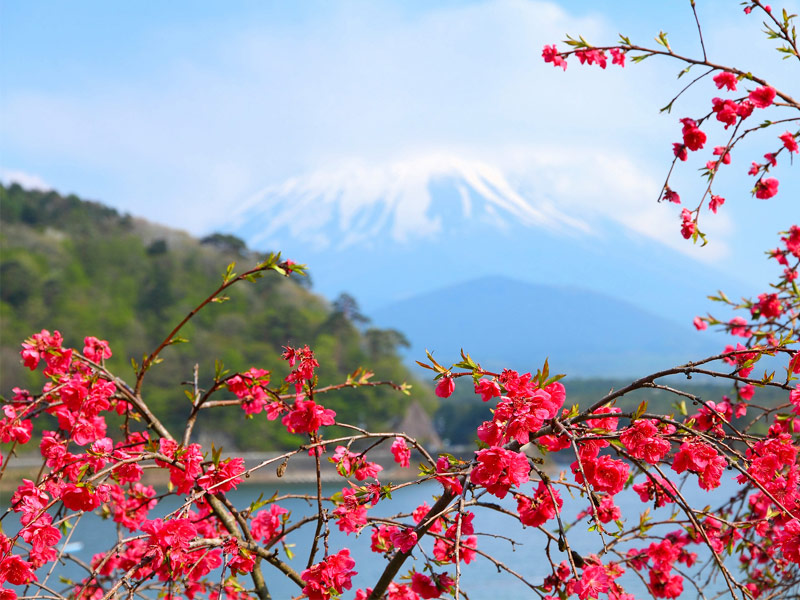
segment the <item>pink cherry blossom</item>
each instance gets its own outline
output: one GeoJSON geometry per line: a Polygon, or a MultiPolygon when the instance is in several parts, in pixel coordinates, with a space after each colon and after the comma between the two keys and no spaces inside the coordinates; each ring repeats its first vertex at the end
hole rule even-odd
{"type": "Polygon", "coordinates": [[[770,86],[762,86],[749,93],[749,100],[758,108],[766,108],[772,104],[776,95],[776,90],[770,86]]]}
{"type": "Polygon", "coordinates": [[[795,138],[797,134],[792,134],[788,131],[787,131],[779,136],[779,138],[783,143],[785,148],[791,153],[800,153],[800,146],[795,138]]]}
{"type": "Polygon", "coordinates": [[[390,449],[394,457],[394,459],[401,467],[408,468],[410,465],[410,450],[407,445],[405,439],[401,437],[396,437],[390,449]]]}
{"type": "Polygon", "coordinates": [[[755,190],[755,196],[759,199],[768,199],[773,197],[777,194],[779,182],[774,178],[762,178],[756,183],[755,190]]]}
{"type": "Polygon", "coordinates": [[[442,377],[436,387],[435,392],[438,397],[444,398],[448,398],[454,392],[455,388],[455,382],[453,378],[448,375],[442,377]]]}
{"type": "Polygon", "coordinates": [[[564,58],[558,51],[555,45],[549,46],[545,45],[542,52],[542,56],[545,63],[552,63],[555,68],[561,66],[566,72],[567,66],[567,62],[564,58]]]}
{"type": "Polygon", "coordinates": [[[718,89],[725,87],[730,91],[734,91],[736,90],[738,78],[735,74],[727,71],[722,71],[713,77],[713,81],[718,89]]]}

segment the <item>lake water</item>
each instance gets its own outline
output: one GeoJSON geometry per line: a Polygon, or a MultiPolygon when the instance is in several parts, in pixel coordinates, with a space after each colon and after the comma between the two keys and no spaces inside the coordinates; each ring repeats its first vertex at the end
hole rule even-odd
{"type": "MultiPolygon", "coordinates": [[[[472,509],[475,514],[475,530],[511,536],[516,542],[513,547],[508,541],[487,536],[478,536],[478,548],[490,554],[533,582],[540,583],[549,572],[549,564],[544,552],[545,538],[536,528],[521,528],[513,517],[489,509],[478,507],[472,509]]],[[[498,598],[531,597],[532,591],[509,573],[500,573],[490,561],[478,556],[474,562],[462,568],[462,587],[472,600],[494,600],[498,598]]],[[[387,561],[369,550],[371,528],[366,528],[361,536],[342,534],[331,522],[330,548],[333,553],[347,546],[356,562],[357,576],[353,578],[353,590],[342,597],[349,598],[355,589],[374,585],[387,561]]],[[[109,548],[117,539],[116,524],[95,515],[85,515],[69,541],[82,547],[72,554],[88,564],[93,554],[109,548]]],[[[410,486],[394,492],[392,501],[383,501],[369,511],[370,516],[385,517],[410,510],[426,501],[431,505],[442,488],[436,482],[418,486],[410,486]]],[[[682,492],[694,506],[716,505],[736,488],[730,478],[719,489],[709,493],[696,488],[696,477],[692,476],[682,492]]],[[[587,531],[588,525],[585,520],[567,532],[570,545],[584,556],[601,548],[597,533],[587,531]]],[[[305,566],[314,530],[313,524],[287,536],[287,543],[292,544],[296,556],[290,563],[299,573],[305,566]]],[[[270,565],[264,564],[265,578],[274,599],[299,596],[299,588],[270,565]]],[[[228,496],[238,508],[244,508],[263,494],[266,499],[276,491],[275,485],[241,485],[228,496]]],[[[630,489],[616,496],[624,518],[635,518],[646,507],[630,489]]],[[[316,506],[299,499],[285,499],[278,504],[292,511],[293,518],[316,514],[316,506]]],[[[645,587],[630,568],[622,580],[627,590],[640,598],[649,597],[645,587]]],[[[573,500],[563,493],[565,503],[562,517],[566,524],[589,503],[579,498],[573,500]]],[[[83,576],[81,569],[71,563],[57,569],[49,584],[59,587],[57,576],[62,575],[74,580],[83,576]]],[[[280,494],[305,494],[314,490],[309,484],[290,484],[277,487],[280,494]]],[[[161,503],[151,516],[160,516],[179,507],[179,499],[172,497],[161,503]]],[[[514,512],[516,502],[510,497],[502,501],[487,495],[483,500],[500,504],[514,512]]],[[[406,561],[402,574],[415,565],[421,572],[424,562],[418,558],[406,561]]],[[[667,507],[653,512],[655,520],[669,518],[670,512],[667,507]]],[[[555,561],[567,558],[553,543],[550,550],[555,561]]],[[[329,495],[341,489],[341,485],[325,484],[322,493],[329,495]]],[[[705,592],[725,587],[721,579],[705,588],[705,592]]],[[[14,532],[14,525],[7,519],[2,523],[7,534],[14,532]]],[[[676,526],[666,526],[659,531],[663,534],[674,530],[676,526]]],[[[687,583],[684,594],[696,595],[687,583]]],[[[530,493],[530,484],[525,484],[523,491],[530,493]]],[[[690,547],[694,551],[704,555],[699,547],[690,547]]],[[[454,569],[451,564],[447,569],[454,576],[454,569]]],[[[425,542],[424,547],[430,551],[430,544],[425,542]]],[[[612,522],[609,530],[617,530],[612,522]]],[[[551,530],[556,528],[553,520],[551,530]]]]}

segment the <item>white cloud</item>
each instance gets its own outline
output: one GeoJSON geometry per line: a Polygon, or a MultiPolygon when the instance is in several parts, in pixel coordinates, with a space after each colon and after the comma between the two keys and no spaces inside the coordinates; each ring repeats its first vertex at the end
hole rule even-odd
{"type": "MultiPolygon", "coordinates": [[[[384,162],[451,144],[491,144],[521,141],[543,133],[557,136],[551,114],[557,104],[577,104],[579,94],[564,91],[572,85],[566,77],[547,85],[550,94],[541,94],[540,75],[546,71],[540,60],[541,45],[571,26],[590,33],[598,31],[596,20],[572,18],[554,4],[511,0],[500,1],[429,8],[413,15],[389,4],[371,6],[344,4],[324,9],[324,18],[308,18],[292,25],[222,23],[212,40],[203,29],[183,29],[181,23],[162,24],[141,39],[176,38],[184,45],[165,55],[138,48],[141,71],[133,76],[121,69],[117,76],[92,76],[91,64],[85,66],[74,87],[9,89],[2,105],[5,118],[0,126],[5,141],[28,155],[43,156],[55,163],[75,165],[88,174],[94,170],[113,182],[113,193],[103,199],[135,213],[154,215],[198,230],[217,222],[219,210],[239,201],[245,192],[351,155],[384,162]],[[191,198],[192,212],[185,210],[191,198]]],[[[81,185],[69,180],[66,188],[81,190],[81,185]]]]}
{"type": "MultiPolygon", "coordinates": [[[[395,4],[323,3],[296,20],[243,19],[232,10],[228,19],[199,28],[195,20],[152,23],[131,58],[137,73],[85,63],[72,88],[8,87],[0,106],[4,116],[0,129],[5,145],[62,166],[72,179],[45,177],[60,189],[83,191],[123,209],[200,233],[217,227],[242,199],[301,173],[316,173],[316,179],[295,179],[307,209],[301,221],[286,210],[266,228],[313,236],[316,244],[327,243],[320,224],[335,218],[351,229],[344,243],[356,243],[358,232],[390,225],[396,239],[435,234],[442,226],[426,195],[427,178],[439,168],[432,157],[459,156],[483,165],[480,177],[469,184],[494,197],[495,215],[483,215],[499,222],[508,211],[536,226],[559,227],[567,233],[588,222],[601,235],[604,219],[706,260],[721,259],[730,250],[722,243],[734,230],[727,216],[741,210],[731,201],[720,216],[704,219],[714,244],[700,254],[678,236],[675,209],[655,204],[671,140],[678,133],[677,118],[692,111],[684,103],[679,114],[660,116],[657,111],[684,82],[675,82],[676,63],[653,60],[621,70],[581,67],[573,60],[566,74],[541,61],[541,46],[561,40],[565,33],[582,33],[591,41],[615,40],[618,27],[600,9],[651,22],[632,33],[647,41],[665,16],[682,27],[674,38],[693,40],[691,13],[676,17],[673,8],[593,5],[588,16],[576,17],[574,5],[520,0],[490,0],[470,4],[425,5],[413,10],[395,4]],[[312,201],[327,184],[346,196],[337,213],[330,193],[314,205],[312,201]],[[372,203],[380,195],[390,198],[388,208],[372,203]]],[[[747,49],[738,41],[752,36],[752,27],[709,19],[705,34],[715,50],[747,49]]]]}
{"type": "Polygon", "coordinates": [[[730,217],[723,212],[702,222],[703,228],[714,242],[703,248],[685,241],[679,234],[679,211],[674,205],[656,202],[663,182],[655,178],[642,164],[623,153],[618,153],[601,148],[583,147],[577,157],[573,147],[559,147],[517,149],[507,167],[511,179],[521,181],[521,188],[535,197],[548,199],[561,210],[576,218],[582,218],[595,226],[594,230],[602,234],[603,228],[600,222],[606,220],[619,224],[633,233],[649,238],[702,261],[716,262],[728,256],[729,248],[725,241],[732,228],[730,217]]]}
{"type": "Polygon", "coordinates": [[[53,188],[40,176],[22,171],[0,167],[0,181],[7,185],[14,183],[18,184],[24,188],[30,190],[48,191],[53,188]]]}

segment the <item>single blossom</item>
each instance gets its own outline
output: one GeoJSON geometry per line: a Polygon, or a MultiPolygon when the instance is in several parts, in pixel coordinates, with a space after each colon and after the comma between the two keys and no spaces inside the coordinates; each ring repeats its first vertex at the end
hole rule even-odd
{"type": "Polygon", "coordinates": [[[394,459],[401,467],[408,468],[410,465],[410,450],[407,445],[405,439],[401,437],[396,437],[390,449],[394,457],[394,459]]]}
{"type": "Polygon", "coordinates": [[[776,95],[776,90],[770,86],[762,86],[749,93],[749,100],[758,108],[766,108],[772,104],[776,95]]]}
{"type": "Polygon", "coordinates": [[[773,197],[777,194],[779,183],[777,179],[773,178],[762,178],[757,182],[754,190],[756,198],[761,199],[768,199],[773,197]]]}
{"type": "Polygon", "coordinates": [[[725,87],[730,91],[736,91],[737,84],[738,78],[734,73],[723,71],[713,77],[713,80],[719,90],[725,87]]]}
{"type": "Polygon", "coordinates": [[[684,208],[681,213],[681,235],[686,239],[691,238],[694,234],[696,230],[696,225],[693,219],[692,214],[688,209],[684,208]]]}
{"type": "Polygon", "coordinates": [[[542,52],[544,62],[549,63],[553,63],[554,68],[561,66],[565,71],[567,68],[567,61],[558,51],[555,45],[549,46],[545,45],[542,52]]]}
{"type": "Polygon", "coordinates": [[[589,598],[598,598],[600,594],[608,592],[612,580],[606,572],[605,567],[598,565],[594,565],[585,567],[582,575],[575,586],[575,590],[581,600],[586,600],[589,598]]]}
{"type": "Polygon", "coordinates": [[[453,378],[448,375],[441,378],[435,389],[435,392],[438,397],[444,398],[448,398],[454,392],[455,388],[455,382],[453,378]]]}
{"type": "Polygon", "coordinates": [[[800,153],[800,147],[795,137],[799,134],[792,134],[788,131],[787,131],[779,136],[779,138],[783,143],[785,148],[791,153],[800,153]]]}
{"type": "Polygon", "coordinates": [[[712,194],[710,198],[709,204],[709,208],[712,212],[716,214],[718,207],[724,204],[725,198],[718,195],[712,194]]]}

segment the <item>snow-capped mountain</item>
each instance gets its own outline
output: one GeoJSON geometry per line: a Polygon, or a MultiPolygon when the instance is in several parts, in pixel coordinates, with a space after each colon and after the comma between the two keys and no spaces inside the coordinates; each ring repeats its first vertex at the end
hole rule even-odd
{"type": "Polygon", "coordinates": [[[589,231],[586,224],[559,211],[546,202],[535,203],[531,197],[523,197],[500,169],[486,163],[443,154],[433,154],[408,160],[375,165],[355,160],[266,187],[242,203],[228,224],[255,247],[294,240],[310,243],[316,249],[339,250],[381,238],[400,243],[442,235],[453,221],[471,220],[497,229],[516,223],[526,226],[589,231]]]}
{"type": "MultiPolygon", "coordinates": [[[[671,321],[682,337],[694,335],[689,325],[693,316],[711,308],[705,297],[717,289],[742,290],[742,286],[705,265],[614,220],[586,210],[560,210],[547,197],[488,163],[440,155],[432,155],[414,160],[372,166],[358,160],[266,187],[238,206],[223,229],[244,239],[254,249],[284,251],[284,256],[308,265],[315,289],[331,299],[343,291],[356,297],[366,313],[376,315],[378,325],[391,326],[419,336],[431,325],[409,317],[407,324],[387,317],[394,312],[399,316],[425,310],[415,303],[411,311],[400,311],[401,301],[445,288],[459,291],[447,301],[454,303],[453,317],[461,321],[455,304],[471,305],[469,281],[497,281],[486,276],[503,277],[549,289],[565,285],[576,291],[569,302],[576,323],[584,323],[584,346],[593,335],[599,339],[589,345],[601,349],[600,338],[614,334],[581,318],[581,314],[597,314],[596,293],[622,301],[607,306],[634,306],[662,320],[650,341],[646,330],[630,349],[631,355],[641,355],[646,344],[648,356],[656,357],[681,347],[681,340],[666,336],[671,321]],[[585,290],[585,309],[572,301],[583,296],[579,290],[585,290]]],[[[494,313],[488,305],[485,313],[513,322],[550,318],[554,311],[530,313],[532,304],[519,286],[505,292],[494,313]]],[[[439,347],[461,348],[467,336],[459,336],[459,325],[450,323],[451,339],[435,338],[439,347]]],[[[626,314],[607,315],[606,323],[624,322],[626,314]]],[[[425,347],[427,339],[411,339],[414,348],[425,347]]],[[[485,303],[495,303],[493,294],[484,294],[485,303]]],[[[508,357],[491,355],[499,362],[508,357]]],[[[625,347],[627,338],[617,341],[625,347]]],[[[602,363],[589,357],[586,362],[602,363]]]]}

